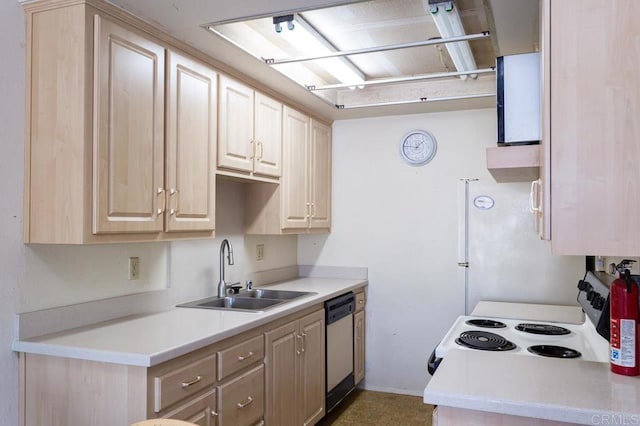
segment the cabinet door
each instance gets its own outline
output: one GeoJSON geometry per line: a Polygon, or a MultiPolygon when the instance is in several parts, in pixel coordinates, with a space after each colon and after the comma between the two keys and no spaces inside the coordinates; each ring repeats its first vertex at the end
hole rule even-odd
{"type": "Polygon", "coordinates": [[[260,422],[264,417],[264,365],[261,365],[218,387],[219,398],[218,405],[219,409],[218,424],[221,426],[253,426],[260,422]]]}
{"type": "Polygon", "coordinates": [[[255,154],[254,169],[255,173],[265,175],[277,177],[281,177],[282,135],[282,104],[260,93],[255,92],[255,121],[254,150],[255,154]]]}
{"type": "Polygon", "coordinates": [[[163,418],[169,418],[187,421],[202,426],[212,426],[216,424],[216,420],[217,415],[216,408],[216,390],[213,389],[198,397],[178,408],[166,414],[163,418]]]}
{"type": "Polygon", "coordinates": [[[312,425],[319,421],[325,414],[325,383],[326,379],[325,368],[325,321],[324,310],[320,310],[299,320],[299,326],[302,346],[298,366],[298,394],[299,400],[297,404],[300,411],[299,425],[312,425]]]}
{"type": "Polygon", "coordinates": [[[309,190],[309,175],[307,171],[307,165],[309,141],[309,128],[310,122],[309,117],[284,105],[283,112],[283,170],[282,189],[281,224],[283,229],[307,228],[310,213],[309,190]]]}
{"type": "Polygon", "coordinates": [[[137,34],[96,15],[95,19],[94,74],[94,160],[93,233],[128,232],[157,232],[162,230],[162,222],[164,155],[164,48],[157,44],[137,34]]]}
{"type": "Polygon", "coordinates": [[[219,118],[218,149],[218,166],[225,168],[251,172],[253,168],[253,148],[252,144],[254,132],[254,91],[249,87],[227,77],[220,75],[219,80],[219,118]]]}
{"type": "Polygon", "coordinates": [[[311,204],[310,221],[310,228],[330,228],[331,224],[330,218],[331,212],[331,128],[312,119],[311,126],[311,131],[309,159],[309,171],[311,176],[310,197],[311,204]]]}
{"type": "Polygon", "coordinates": [[[356,385],[364,378],[365,372],[365,311],[361,310],[354,315],[354,381],[356,385]]]}
{"type": "Polygon", "coordinates": [[[167,59],[168,64],[167,109],[166,182],[167,196],[166,231],[213,231],[215,222],[215,176],[217,101],[217,74],[210,68],[174,52],[169,52],[167,59]]]}
{"type": "Polygon", "coordinates": [[[299,426],[297,414],[297,406],[295,402],[297,397],[296,376],[296,363],[300,353],[300,349],[297,328],[297,320],[271,331],[265,333],[266,339],[266,391],[267,399],[265,420],[268,425],[291,426],[299,426]]]}
{"type": "Polygon", "coordinates": [[[640,115],[640,79],[638,75],[638,43],[640,36],[640,2],[633,0],[616,1],[598,0],[589,1],[569,0],[551,2],[551,215],[552,251],[556,254],[578,255],[603,254],[614,256],[626,256],[640,253],[640,223],[635,214],[640,208],[640,182],[637,164],[640,157],[640,127],[637,122],[640,115]]]}

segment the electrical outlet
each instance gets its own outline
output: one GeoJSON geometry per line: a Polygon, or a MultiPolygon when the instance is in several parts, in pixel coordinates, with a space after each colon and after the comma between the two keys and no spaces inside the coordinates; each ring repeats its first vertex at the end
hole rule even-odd
{"type": "Polygon", "coordinates": [[[135,280],[139,279],[140,273],[140,261],[139,257],[130,257],[129,260],[128,279],[131,280],[135,280]]]}
{"type": "Polygon", "coordinates": [[[264,248],[265,248],[264,244],[257,244],[256,247],[256,260],[259,261],[263,260],[264,258],[264,248]]]}

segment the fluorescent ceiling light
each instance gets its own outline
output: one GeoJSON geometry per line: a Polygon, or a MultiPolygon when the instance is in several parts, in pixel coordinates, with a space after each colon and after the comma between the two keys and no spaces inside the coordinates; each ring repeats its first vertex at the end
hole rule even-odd
{"type": "MultiPolygon", "coordinates": [[[[433,3],[429,5],[431,13],[437,28],[443,38],[447,38],[466,35],[457,9],[452,1],[433,3]]],[[[469,44],[466,40],[462,42],[450,43],[446,44],[447,49],[457,71],[470,71],[478,69],[469,44]]],[[[460,76],[463,80],[467,78],[466,74],[465,76],[460,76]]],[[[472,75],[472,79],[478,76],[472,75]]]]}
{"type": "MultiPolygon", "coordinates": [[[[329,54],[337,50],[318,32],[298,15],[295,15],[295,26],[293,30],[285,30],[277,34],[283,38],[290,44],[300,51],[307,55],[319,56],[329,54]]],[[[361,72],[354,67],[346,58],[335,57],[333,58],[320,59],[314,62],[333,76],[340,82],[352,85],[354,88],[365,81],[361,72]]]]}

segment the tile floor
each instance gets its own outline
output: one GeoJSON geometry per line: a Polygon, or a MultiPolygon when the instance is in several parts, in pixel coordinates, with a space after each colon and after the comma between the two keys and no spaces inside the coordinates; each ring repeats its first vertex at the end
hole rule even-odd
{"type": "Polygon", "coordinates": [[[369,391],[355,389],[341,405],[326,416],[318,425],[322,426],[431,426],[432,406],[424,404],[421,397],[369,391]]]}

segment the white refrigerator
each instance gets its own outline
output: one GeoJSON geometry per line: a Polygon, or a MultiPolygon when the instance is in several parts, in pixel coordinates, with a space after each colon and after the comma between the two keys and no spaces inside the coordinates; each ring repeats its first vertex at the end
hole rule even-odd
{"type": "Polygon", "coordinates": [[[465,285],[465,314],[470,314],[477,302],[482,300],[569,305],[576,305],[577,283],[585,273],[585,256],[553,256],[549,242],[541,240],[534,229],[534,217],[530,209],[529,188],[531,183],[497,183],[491,179],[463,178],[458,183],[458,278],[465,285]]]}

